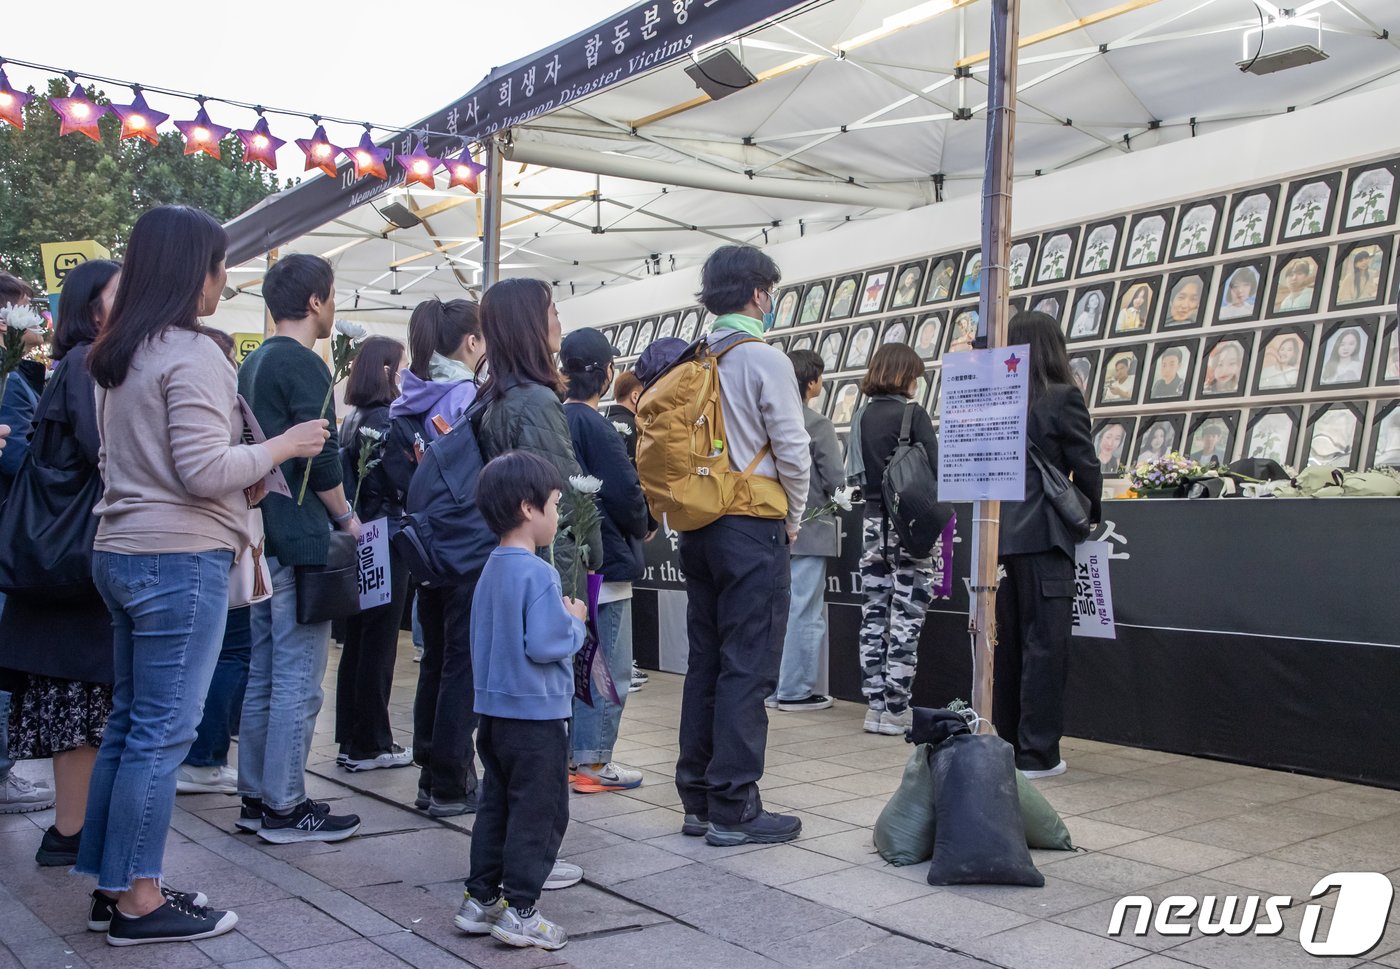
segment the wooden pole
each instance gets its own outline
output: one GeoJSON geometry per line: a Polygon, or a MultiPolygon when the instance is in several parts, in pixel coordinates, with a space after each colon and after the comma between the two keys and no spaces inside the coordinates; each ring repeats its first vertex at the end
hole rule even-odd
{"type": "Polygon", "coordinates": [[[483,250],[482,257],[483,291],[500,279],[501,226],[502,211],[501,198],[503,180],[502,171],[505,161],[499,143],[492,137],[487,144],[482,232],[483,250]]]}
{"type": "MultiPolygon", "coordinates": [[[[264,337],[267,338],[273,335],[275,327],[270,311],[265,308],[264,331],[264,337]]],[[[275,265],[279,258],[279,249],[275,247],[267,252],[266,264],[268,271],[275,265]]]]}
{"type": "MultiPolygon", "coordinates": [[[[980,290],[980,319],[985,322],[989,347],[1006,346],[1009,311],[1012,189],[1020,0],[992,0],[987,144],[982,209],[982,274],[980,290]]],[[[974,645],[974,678],[971,703],[985,722],[980,728],[990,733],[993,710],[993,671],[996,640],[995,603],[997,581],[1000,501],[983,501],[974,503],[972,578],[970,628],[974,645]]]]}

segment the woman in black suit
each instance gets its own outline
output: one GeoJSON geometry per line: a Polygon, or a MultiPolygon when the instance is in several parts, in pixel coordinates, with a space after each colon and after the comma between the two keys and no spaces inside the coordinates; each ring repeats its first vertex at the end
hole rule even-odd
{"type": "MultiPolygon", "coordinates": [[[[1067,769],[1058,749],[1063,727],[1063,694],[1066,681],[1074,586],[1074,541],[1043,491],[1041,476],[1027,454],[1025,501],[1002,503],[999,553],[1005,572],[997,597],[998,646],[995,652],[993,718],[998,734],[1016,748],[1016,766],[1030,777],[1054,776],[1067,769]]],[[[1089,412],[1080,390],[1073,384],[1064,338],[1054,318],[1039,312],[1021,312],[1010,321],[1008,344],[1030,346],[1028,440],[1037,446],[1045,460],[1065,473],[1091,502],[1090,520],[1099,521],[1102,479],[1091,437],[1089,412]]]]}

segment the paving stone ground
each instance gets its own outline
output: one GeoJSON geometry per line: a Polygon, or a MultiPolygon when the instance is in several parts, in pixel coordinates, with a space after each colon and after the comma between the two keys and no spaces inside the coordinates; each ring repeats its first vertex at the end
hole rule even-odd
{"type": "MultiPolygon", "coordinates": [[[[472,818],[434,821],[411,807],[417,779],[413,768],[350,775],[335,767],[331,732],[337,650],[333,653],[326,700],[308,779],[309,793],[365,818],[360,836],[339,845],[272,846],[232,830],[237,800],[223,795],[181,796],[168,838],[165,881],[178,888],[200,890],[241,917],[235,932],[206,942],[116,949],[85,929],[86,880],[33,865],[34,850],[53,813],[0,816],[0,969],[197,969],[353,969],[576,966],[580,969],[743,969],[781,966],[868,969],[1181,969],[1291,969],[1320,963],[1297,943],[1303,904],[1318,880],[1335,871],[1381,871],[1400,881],[1400,792],[1070,738],[1064,746],[1070,773],[1036,783],[1063,816],[1081,851],[1032,853],[1047,882],[1043,889],[995,887],[936,888],[925,884],[926,865],[894,869],[871,846],[871,827],[899,778],[910,749],[901,739],[862,734],[858,705],[802,714],[772,713],[764,794],[768,807],[801,814],[805,833],[791,845],[720,849],[680,834],[682,815],[673,783],[681,678],[661,673],[629,700],[616,760],[645,771],[645,784],[634,792],[573,796],[564,857],[585,867],[585,883],[544,897],[541,909],[568,929],[572,941],[558,954],[516,950],[458,933],[451,923],[466,873],[472,818]],[[1280,936],[1162,935],[1111,939],[1106,930],[1116,900],[1130,893],[1160,900],[1171,895],[1289,895],[1296,900],[1280,936]]],[[[391,707],[401,742],[408,744],[416,669],[404,637],[391,707]]],[[[1328,969],[1365,965],[1400,967],[1400,909],[1392,907],[1385,936],[1365,957],[1325,960],[1328,969]]],[[[25,764],[20,772],[39,777],[47,765],[25,764]]],[[[1322,900],[1325,926],[1336,894],[1322,900]]]]}

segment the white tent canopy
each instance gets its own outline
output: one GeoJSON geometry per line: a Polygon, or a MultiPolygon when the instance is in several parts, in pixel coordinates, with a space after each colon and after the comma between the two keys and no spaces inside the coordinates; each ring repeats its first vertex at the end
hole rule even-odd
{"type": "MultiPolygon", "coordinates": [[[[717,102],[701,94],[677,64],[534,119],[510,130],[502,194],[501,273],[548,279],[560,300],[686,269],[688,279],[709,250],[726,242],[772,245],[976,192],[983,176],[989,0],[825,0],[691,55],[697,61],[727,47],[758,80],[717,102]]],[[[1394,0],[1309,0],[1288,13],[1267,0],[1036,0],[1023,4],[1015,174],[1023,179],[1172,142],[1395,83],[1400,74],[1400,12],[1394,0]],[[1236,63],[1308,43],[1329,55],[1321,62],[1262,76],[1242,72],[1236,63]]],[[[480,288],[484,203],[439,175],[437,188],[396,188],[282,249],[325,254],[336,266],[341,312],[393,333],[422,298],[455,298],[480,288]],[[381,213],[390,202],[403,203],[420,221],[400,229],[381,213]]],[[[258,330],[263,306],[255,294],[266,263],[260,257],[232,270],[230,284],[237,292],[215,320],[224,329],[258,330]]]]}

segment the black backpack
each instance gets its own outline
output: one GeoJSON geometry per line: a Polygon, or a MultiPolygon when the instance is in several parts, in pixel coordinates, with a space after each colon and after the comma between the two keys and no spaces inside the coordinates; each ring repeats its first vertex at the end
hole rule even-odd
{"type": "Polygon", "coordinates": [[[898,440],[884,470],[882,492],[886,527],[893,525],[901,547],[913,558],[927,558],[953,514],[951,507],[937,500],[937,478],[931,461],[923,445],[911,441],[911,429],[915,403],[911,402],[905,408],[898,440]]]}
{"type": "Polygon", "coordinates": [[[479,574],[498,540],[485,523],[476,502],[476,485],[484,464],[473,419],[481,410],[471,407],[446,434],[428,445],[417,464],[408,487],[399,531],[392,538],[393,547],[408,567],[417,586],[438,587],[461,584],[479,574]]]}
{"type": "Polygon", "coordinates": [[[423,432],[423,415],[400,415],[391,419],[386,435],[379,468],[383,471],[384,476],[397,492],[397,500],[402,505],[405,501],[412,479],[427,445],[423,432]]]}

